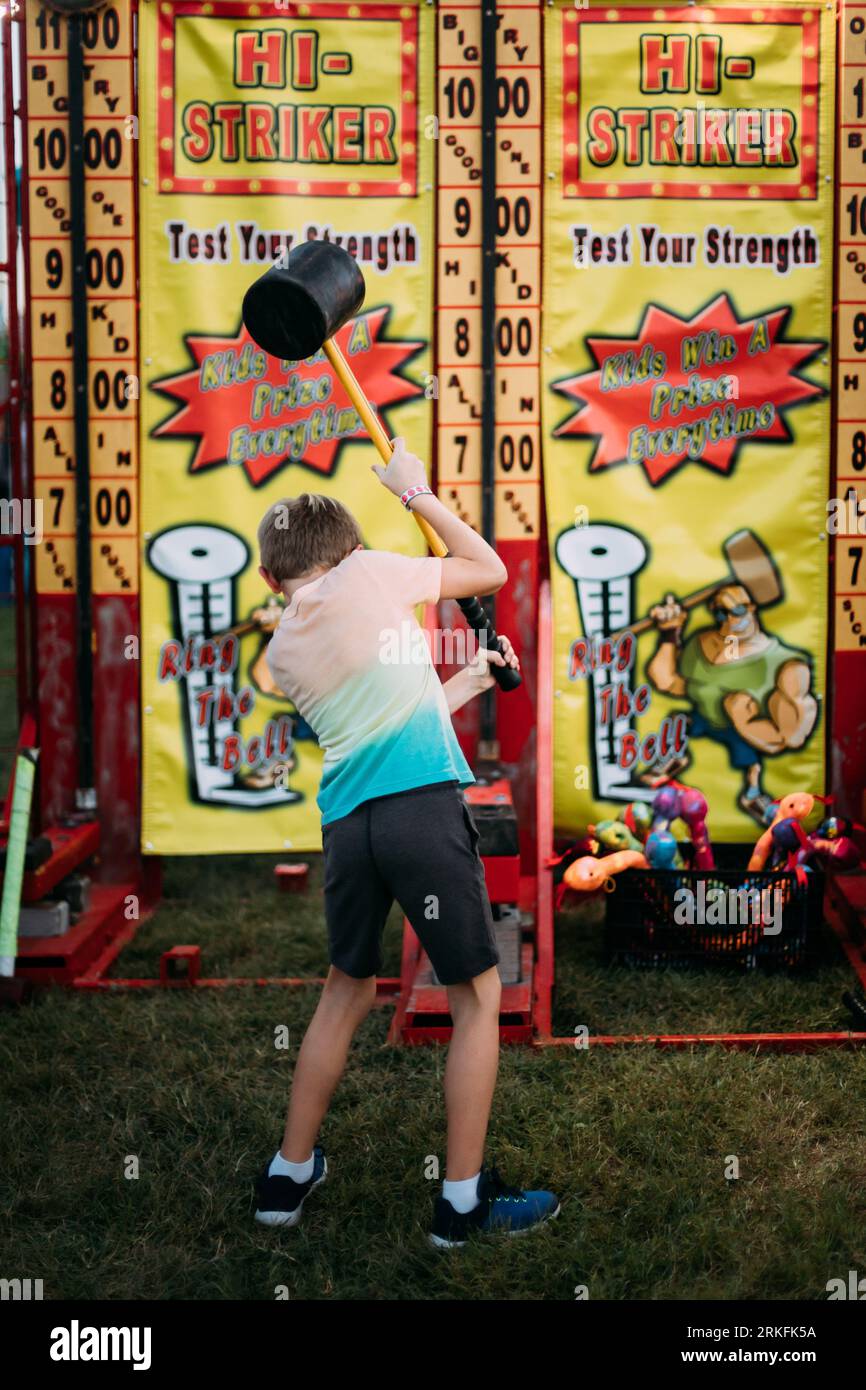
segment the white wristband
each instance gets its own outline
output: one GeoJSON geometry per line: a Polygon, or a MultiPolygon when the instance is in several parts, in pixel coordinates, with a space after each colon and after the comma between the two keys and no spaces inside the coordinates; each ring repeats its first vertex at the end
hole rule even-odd
{"type": "Polygon", "coordinates": [[[407,510],[411,510],[409,505],[411,500],[416,497],[422,495],[433,495],[432,490],[426,485],[416,485],[409,488],[400,495],[400,501],[407,510]]]}

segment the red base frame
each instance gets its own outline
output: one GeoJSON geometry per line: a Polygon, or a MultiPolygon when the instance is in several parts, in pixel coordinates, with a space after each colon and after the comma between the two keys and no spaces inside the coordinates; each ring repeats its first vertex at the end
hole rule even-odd
{"type": "MultiPolygon", "coordinates": [[[[549,581],[544,581],[539,590],[538,764],[538,917],[534,1045],[541,1047],[576,1047],[576,1037],[561,1037],[551,1034],[551,1004],[554,970],[553,898],[550,871],[544,868],[545,860],[553,854],[552,719],[552,613],[549,581]]],[[[801,1052],[866,1044],[866,1033],[847,1031],[841,1032],[739,1033],[650,1035],[597,1035],[585,1041],[590,1048],[648,1046],[678,1050],[695,1046],[717,1046],[736,1051],[770,1050],[788,1052],[801,1052]]],[[[850,913],[843,919],[838,904],[839,884],[828,893],[825,917],[835,931],[861,986],[866,988],[866,960],[860,947],[851,934],[852,921],[850,913]]]]}

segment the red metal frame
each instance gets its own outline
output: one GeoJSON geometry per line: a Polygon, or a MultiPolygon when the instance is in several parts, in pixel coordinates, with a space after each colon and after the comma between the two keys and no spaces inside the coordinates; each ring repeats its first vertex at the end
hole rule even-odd
{"type": "Polygon", "coordinates": [[[0,837],[6,837],[9,831],[12,801],[14,793],[15,777],[18,754],[26,749],[33,749],[36,745],[36,723],[32,712],[27,711],[21,720],[15,754],[11,769],[2,811],[0,815],[0,837]]]}
{"type": "MultiPolygon", "coordinates": [[[[16,973],[28,980],[67,984],[98,960],[107,965],[136,931],[146,912],[131,923],[125,919],[130,898],[148,900],[158,876],[144,867],[138,854],[139,748],[126,742],[128,710],[140,704],[136,664],[122,659],[121,638],[139,627],[137,596],[95,595],[94,604],[95,709],[102,809],[100,821],[71,823],[76,781],[76,710],[74,665],[74,596],[36,593],[35,564],[26,578],[22,542],[16,548],[16,610],[20,723],[19,746],[39,746],[40,764],[37,824],[53,845],[52,859],[25,878],[24,901],[38,900],[68,873],[93,859],[90,905],[70,931],[56,938],[21,938],[16,973]]],[[[23,497],[34,494],[34,438],[32,393],[28,375],[15,372],[21,342],[17,303],[31,305],[29,264],[28,61],[23,6],[14,20],[0,19],[4,84],[4,145],[8,167],[14,168],[12,122],[19,122],[22,169],[20,240],[17,232],[14,200],[7,207],[10,253],[5,269],[15,276],[17,248],[22,247],[23,295],[10,291],[10,362],[13,367],[10,427],[14,494],[23,497]],[[13,88],[13,44],[19,56],[19,88],[13,88]],[[21,428],[24,417],[28,423],[26,452],[21,428]]],[[[24,361],[32,362],[31,315],[23,315],[24,361]]],[[[136,195],[136,165],[129,179],[136,195]]],[[[134,75],[133,46],[127,60],[134,75]]],[[[8,820],[8,796],[3,819],[8,820]]]]}
{"type": "MultiPolygon", "coordinates": [[[[283,988],[322,987],[326,977],[197,977],[193,979],[139,978],[130,977],[104,978],[102,972],[111,962],[113,956],[107,961],[99,960],[86,972],[69,983],[72,988],[93,993],[107,993],[141,989],[220,989],[232,987],[283,988]]],[[[400,979],[396,977],[377,978],[375,1006],[391,1005],[400,988],[400,979]]]]}
{"type": "Polygon", "coordinates": [[[88,821],[65,827],[52,827],[44,831],[45,838],[49,840],[52,848],[51,857],[37,869],[25,873],[22,888],[22,901],[29,903],[37,902],[48,894],[66,877],[97,852],[100,846],[100,832],[98,822],[88,821]]]}
{"type": "MultiPolygon", "coordinates": [[[[539,763],[538,788],[538,880],[536,929],[538,958],[536,967],[535,1046],[577,1047],[576,1037],[553,1036],[551,1032],[551,998],[554,979],[553,900],[551,871],[544,864],[553,853],[552,784],[552,616],[549,584],[545,580],[540,589],[539,616],[539,682],[538,725],[539,763]]],[[[639,1045],[678,1049],[694,1046],[719,1046],[733,1050],[770,1050],[796,1052],[829,1047],[848,1047],[866,1045],[866,1034],[851,1031],[829,1032],[796,1032],[648,1035],[595,1035],[584,1041],[591,1048],[607,1048],[639,1045]]],[[[831,905],[828,897],[827,919],[836,932],[861,985],[866,985],[866,958],[831,905]]]]}
{"type": "Polygon", "coordinates": [[[537,725],[536,841],[536,957],[534,1015],[537,1042],[550,1037],[554,975],[554,938],[552,873],[545,863],[552,853],[553,835],[553,627],[550,580],[545,578],[539,586],[538,627],[537,725]]]}
{"type": "MultiPolygon", "coordinates": [[[[412,1045],[447,1042],[452,1032],[448,1018],[450,1010],[446,987],[433,984],[431,966],[408,920],[404,920],[400,981],[395,1011],[388,1034],[388,1042],[412,1045]]],[[[524,941],[521,947],[521,982],[503,986],[500,1010],[500,1040],[507,1043],[532,1043],[536,1002],[536,943],[524,941]]],[[[520,874],[520,855],[483,856],[487,891],[492,902],[517,903],[521,912],[531,914],[537,920],[536,890],[539,881],[536,874],[520,874]]],[[[503,777],[484,785],[478,784],[468,790],[467,798],[480,805],[512,800],[513,783],[503,777]]],[[[425,612],[424,628],[432,639],[437,619],[436,609],[429,605],[425,612]]]]}
{"type": "Polygon", "coordinates": [[[35,983],[72,984],[91,967],[94,961],[111,948],[121,949],[116,943],[123,937],[125,925],[131,929],[126,941],[140,925],[140,919],[127,925],[125,916],[130,886],[125,884],[118,885],[92,884],[90,896],[90,906],[64,935],[56,937],[22,938],[19,942],[15,976],[35,983]]]}
{"type": "MultiPolygon", "coordinates": [[[[68,595],[36,593],[35,565],[27,603],[32,615],[32,663],[37,724],[37,743],[40,749],[36,821],[41,824],[57,824],[73,808],[76,777],[75,738],[76,716],[74,649],[74,598],[68,595]]],[[[22,7],[17,38],[21,77],[19,112],[22,126],[21,153],[21,205],[24,295],[28,309],[24,317],[25,358],[28,366],[33,362],[32,327],[33,303],[30,280],[30,205],[29,126],[26,32],[22,7]]],[[[34,413],[32,395],[28,389],[26,400],[27,438],[27,473],[32,485],[35,475],[34,413]]]]}
{"type": "MultiPolygon", "coordinates": [[[[538,635],[538,688],[537,873],[520,879],[520,907],[535,912],[535,944],[524,943],[524,977],[531,980],[531,1008],[519,998],[521,986],[506,987],[503,994],[501,1037],[504,1042],[526,1042],[538,1047],[579,1047],[576,1038],[551,1034],[551,1008],[554,979],[554,936],[552,875],[545,861],[553,850],[552,779],[552,607],[549,581],[540,585],[538,635]]],[[[221,989],[235,986],[297,988],[325,983],[321,978],[199,978],[197,948],[176,948],[166,955],[197,958],[188,978],[171,979],[164,965],[158,978],[104,978],[107,969],[150,913],[147,905],[139,920],[110,930],[94,945],[90,940],[86,965],[79,958],[64,982],[79,990],[104,993],[138,989],[221,989]]],[[[643,1046],[676,1050],[697,1046],[717,1046],[727,1050],[803,1052],[833,1048],[850,1048],[866,1044],[866,1034],[850,1031],[641,1035],[595,1035],[579,1043],[592,1049],[643,1046]]],[[[395,1004],[388,1041],[412,1044],[447,1042],[452,1030],[445,1024],[406,1025],[412,1010],[412,995],[423,951],[408,923],[404,935],[400,978],[380,978],[377,982],[377,1004],[395,1004]]],[[[851,911],[845,912],[838,885],[828,893],[826,915],[862,987],[866,987],[865,929],[859,941],[851,932],[851,911]]],[[[426,1011],[448,1014],[446,989],[432,991],[424,980],[426,1011]]],[[[51,960],[51,941],[45,941],[37,953],[45,967],[51,960]]],[[[114,889],[113,913],[121,911],[124,890],[114,889]]],[[[39,980],[39,962],[21,974],[39,980]]]]}
{"type": "Polygon", "coordinates": [[[862,989],[866,990],[866,876],[858,875],[852,879],[836,880],[830,879],[825,897],[824,912],[825,919],[835,933],[862,989]]]}
{"type": "MultiPolygon", "coordinates": [[[[827,675],[828,707],[825,729],[826,758],[837,812],[861,820],[866,816],[866,722],[863,718],[863,688],[866,681],[866,650],[840,650],[837,646],[837,578],[841,536],[828,537],[829,559],[827,594],[828,629],[827,675]]],[[[839,452],[840,413],[844,424],[856,424],[862,412],[855,401],[842,410],[837,387],[839,352],[840,255],[849,233],[841,224],[841,212],[848,189],[843,190],[843,142],[849,131],[839,124],[835,148],[833,294],[834,305],[831,358],[834,368],[831,395],[830,471],[828,495],[840,496],[840,472],[848,475],[845,486],[851,486],[851,465],[841,463],[839,452]]],[[[843,83],[851,78],[851,68],[844,65],[845,27],[854,15],[863,16],[862,6],[845,2],[837,13],[837,68],[836,99],[838,112],[843,112],[843,83]]],[[[866,133],[866,122],[860,122],[860,135],[866,133]]]]}
{"type": "MultiPolygon", "coordinates": [[[[502,542],[511,573],[521,577],[501,595],[497,614],[501,628],[513,635],[524,660],[525,688],[509,702],[500,701],[498,732],[505,762],[520,764],[516,792],[524,801],[518,808],[524,868],[518,883],[519,906],[535,914],[534,942],[523,945],[526,1000],[518,997],[520,987],[507,987],[504,994],[503,1040],[529,1042],[537,1046],[576,1047],[576,1038],[552,1035],[552,995],[555,977],[554,902],[551,872],[546,862],[553,849],[553,620],[549,579],[538,580],[547,560],[544,507],[539,540],[502,542]],[[535,754],[526,753],[534,723],[536,734],[535,754]]],[[[29,979],[54,979],[78,989],[99,992],[155,988],[220,989],[238,986],[297,988],[324,983],[319,978],[200,978],[200,948],[179,946],[164,955],[159,978],[105,978],[105,973],[151,912],[157,892],[158,861],[144,864],[139,917],[129,922],[124,914],[130,884],[96,884],[91,908],[65,937],[36,942],[21,973],[29,979]],[[169,960],[186,962],[188,974],[182,979],[172,976],[169,960]]],[[[679,1049],[695,1046],[718,1046],[734,1050],[774,1049],[789,1052],[864,1044],[866,1032],[636,1035],[600,1035],[587,1039],[588,1047],[645,1046],[679,1049]]],[[[401,977],[377,980],[377,1003],[397,1004],[388,1037],[393,1041],[445,1041],[451,1032],[448,1027],[405,1028],[409,999],[405,982],[415,979],[422,953],[414,932],[404,932],[401,977]]],[[[0,23],[0,60],[4,77],[4,146],[14,165],[13,122],[26,123],[26,73],[22,63],[20,101],[14,105],[12,41],[19,36],[4,19],[0,23]]],[[[831,887],[825,913],[862,987],[866,987],[865,933],[831,887]]],[[[10,373],[9,421],[18,496],[24,496],[33,458],[22,457],[20,426],[28,388],[10,373]]],[[[18,646],[19,708],[25,712],[35,649],[28,645],[27,616],[36,611],[30,592],[21,629],[15,629],[18,646]]],[[[488,860],[490,892],[513,900],[515,865],[488,860]]],[[[1,267],[15,284],[18,235],[13,199],[7,208],[10,255],[1,267]]],[[[18,360],[21,339],[17,316],[11,310],[18,298],[10,295],[10,366],[18,360]]],[[[29,210],[26,192],[27,139],[21,138],[25,168],[21,213],[23,245],[27,245],[29,210]]],[[[23,544],[16,547],[16,590],[25,593],[23,544]]],[[[32,744],[35,730],[32,718],[22,724],[21,741],[32,744]]],[[[24,320],[24,355],[31,358],[30,323],[24,320]]],[[[54,595],[55,636],[63,635],[54,595]]],[[[442,1014],[449,1012],[444,988],[439,993],[442,1014]]],[[[131,601],[129,617],[137,625],[137,602],[131,601]]],[[[133,186],[137,213],[137,178],[133,186]]],[[[24,256],[25,285],[29,270],[24,256]]]]}
{"type": "MultiPolygon", "coordinates": [[[[591,1048],[607,1048],[627,1046],[653,1046],[660,1049],[681,1050],[695,1046],[719,1046],[730,1051],[759,1051],[763,1050],[798,1053],[836,1048],[850,1048],[866,1044],[866,1033],[845,1032],[791,1033],[696,1034],[668,1035],[598,1035],[587,1039],[585,1045],[591,1048]]],[[[536,1040],[537,1046],[578,1047],[575,1037],[550,1037],[536,1040]]]]}
{"type": "MultiPolygon", "coordinates": [[[[0,276],[5,276],[8,292],[9,400],[0,404],[0,414],[5,420],[11,468],[10,472],[11,496],[22,500],[32,495],[22,443],[22,422],[27,396],[27,376],[21,377],[22,349],[18,263],[24,232],[20,238],[17,217],[18,195],[15,158],[15,129],[22,124],[22,96],[16,104],[13,53],[16,32],[12,26],[23,24],[23,12],[13,19],[7,14],[0,16],[0,61],[3,83],[2,121],[2,166],[6,189],[5,225],[6,237],[6,259],[0,263],[0,276]]],[[[12,548],[15,617],[17,709],[20,724],[29,706],[31,689],[30,644],[28,640],[29,589],[25,563],[23,536],[0,536],[0,546],[12,548]]],[[[24,348],[29,352],[29,342],[25,333],[24,348]]]]}

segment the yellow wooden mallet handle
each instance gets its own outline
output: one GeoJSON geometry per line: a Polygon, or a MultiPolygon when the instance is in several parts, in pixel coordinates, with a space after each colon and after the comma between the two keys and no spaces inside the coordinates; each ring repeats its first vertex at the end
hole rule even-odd
{"type": "MultiPolygon", "coordinates": [[[[393,446],[334,339],[327,339],[322,346],[333,370],[343,386],[383,460],[387,464],[393,452],[393,446]]],[[[489,644],[502,652],[502,646],[491,620],[478,599],[473,597],[457,600],[470,627],[480,633],[484,633],[489,644]]],[[[432,554],[443,559],[448,555],[447,546],[424,518],[413,512],[413,518],[421,531],[432,554]]],[[[518,671],[506,665],[492,667],[493,676],[501,690],[514,690],[521,684],[521,677],[518,671]]]]}
{"type": "MultiPolygon", "coordinates": [[[[329,339],[323,343],[324,351],[334,371],[344,388],[369,434],[383,461],[387,464],[393,452],[393,446],[380,421],[367,400],[362,389],[335,340],[329,339]]],[[[412,516],[422,533],[432,554],[440,558],[447,556],[447,547],[436,532],[423,517],[412,511],[412,516]]]]}

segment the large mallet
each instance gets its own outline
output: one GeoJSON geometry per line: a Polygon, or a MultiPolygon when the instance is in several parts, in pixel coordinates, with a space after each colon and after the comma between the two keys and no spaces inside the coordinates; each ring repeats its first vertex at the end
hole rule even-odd
{"type": "MultiPolygon", "coordinates": [[[[365,297],[365,281],[355,259],[333,243],[316,240],[308,241],[289,253],[286,266],[277,262],[245,292],[242,311],[244,324],[253,340],[268,353],[283,360],[301,361],[323,350],[384,462],[390,459],[394,447],[333,337],[360,309],[365,297]]],[[[470,627],[483,636],[486,647],[502,651],[497,634],[478,598],[459,599],[460,607],[470,627]]],[[[445,558],[448,547],[424,518],[412,512],[432,554],[445,558]]],[[[511,667],[490,666],[500,689],[512,690],[522,683],[519,673],[511,667]]]]}

